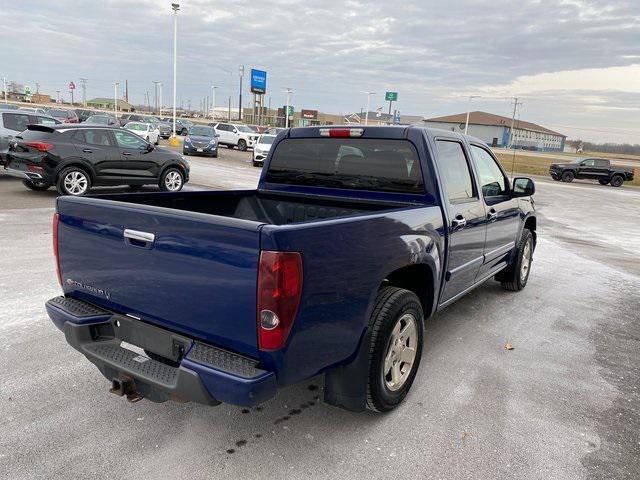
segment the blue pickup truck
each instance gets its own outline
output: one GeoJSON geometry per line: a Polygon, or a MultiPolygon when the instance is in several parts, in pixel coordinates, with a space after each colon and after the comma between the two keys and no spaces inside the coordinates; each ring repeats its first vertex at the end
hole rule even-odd
{"type": "Polygon", "coordinates": [[[424,320],[492,277],[508,290],[518,291],[526,286],[537,237],[532,180],[516,177],[511,183],[489,148],[479,140],[451,132],[417,127],[333,127],[292,128],[278,134],[267,158],[257,190],[121,194],[77,198],[59,197],[53,223],[53,241],[59,281],[65,294],[47,301],[46,310],[69,344],[87,357],[111,383],[111,391],[132,401],[192,401],[213,405],[223,402],[244,406],[256,405],[274,396],[278,388],[324,374],[324,402],[351,410],[389,411],[401,403],[410,389],[422,357],[424,320]]]}

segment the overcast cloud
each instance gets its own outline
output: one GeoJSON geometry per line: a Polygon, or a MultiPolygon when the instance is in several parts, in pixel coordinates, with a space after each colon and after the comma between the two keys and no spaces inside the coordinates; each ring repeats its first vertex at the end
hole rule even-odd
{"type": "MultiPolygon", "coordinates": [[[[640,1],[516,0],[364,2],[349,0],[299,1],[189,0],[180,2],[178,53],[178,97],[196,107],[209,92],[211,83],[218,85],[218,106],[227,100],[232,70],[232,103],[237,107],[239,65],[268,70],[268,94],[273,106],[284,104],[284,87],[294,88],[293,105],[341,114],[357,112],[366,106],[365,90],[380,92],[371,107],[384,106],[384,90],[399,91],[398,107],[403,113],[430,116],[458,113],[467,110],[466,94],[483,95],[473,101],[473,108],[510,116],[510,96],[522,97],[520,116],[566,134],[590,140],[640,143],[640,1]]],[[[147,90],[153,95],[153,80],[163,81],[165,106],[170,103],[173,29],[170,0],[32,1],[0,0],[0,75],[35,88],[38,81],[42,92],[53,94],[82,77],[89,78],[87,97],[112,96],[114,81],[129,82],[130,101],[142,104],[147,90]]],[[[246,106],[250,95],[245,83],[246,106]]]]}

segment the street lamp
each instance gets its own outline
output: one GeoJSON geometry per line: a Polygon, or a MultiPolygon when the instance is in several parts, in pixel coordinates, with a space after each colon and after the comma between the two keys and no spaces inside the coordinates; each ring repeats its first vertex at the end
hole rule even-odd
{"type": "Polygon", "coordinates": [[[212,84],[211,89],[212,94],[211,97],[211,117],[215,122],[215,104],[216,92],[215,92],[218,87],[212,84]]]}
{"type": "Polygon", "coordinates": [[[163,104],[163,93],[162,89],[163,85],[162,82],[159,82],[159,116],[162,116],[163,104]]]}
{"type": "Polygon", "coordinates": [[[174,29],[173,68],[173,127],[172,144],[177,144],[176,131],[176,92],[177,70],[177,16],[179,8],[179,4],[175,3],[172,3],[171,6],[174,13],[174,29]]]}
{"type": "Polygon", "coordinates": [[[293,91],[291,88],[286,88],[287,97],[286,97],[285,118],[285,128],[289,128],[289,114],[290,96],[293,91]]]}
{"type": "Polygon", "coordinates": [[[468,107],[466,116],[465,129],[464,131],[465,135],[467,134],[469,121],[470,111],[471,102],[473,98],[480,98],[480,95],[470,95],[468,98],[468,107]]]}
{"type": "Polygon", "coordinates": [[[369,124],[368,123],[368,121],[370,106],[370,102],[371,96],[376,94],[376,92],[363,92],[367,94],[367,109],[365,115],[365,125],[369,124]]]}
{"type": "Polygon", "coordinates": [[[118,110],[117,106],[118,96],[117,90],[119,85],[119,82],[114,82],[114,112],[117,117],[118,110]]]}

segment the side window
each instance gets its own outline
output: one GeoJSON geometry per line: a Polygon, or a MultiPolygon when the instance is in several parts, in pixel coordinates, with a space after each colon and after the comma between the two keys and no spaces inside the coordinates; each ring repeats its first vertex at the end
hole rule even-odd
{"type": "Polygon", "coordinates": [[[472,145],[471,150],[477,169],[484,198],[506,195],[508,194],[507,181],[499,166],[490,153],[483,148],[472,145]]]}
{"type": "Polygon", "coordinates": [[[609,166],[609,162],[606,160],[596,160],[596,166],[599,167],[604,168],[608,168],[609,166]]]}
{"type": "Polygon", "coordinates": [[[468,163],[462,146],[459,142],[442,140],[437,140],[438,158],[438,167],[441,172],[445,187],[450,203],[461,203],[469,200],[475,198],[472,179],[468,163]]]}
{"type": "Polygon", "coordinates": [[[86,143],[91,145],[102,146],[111,146],[111,144],[109,136],[109,132],[106,130],[93,129],[91,130],[86,130],[85,135],[86,143]]]}
{"type": "Polygon", "coordinates": [[[53,125],[62,123],[50,117],[37,116],[36,119],[37,123],[43,125],[53,125]]]}
{"type": "Polygon", "coordinates": [[[5,128],[19,132],[25,131],[29,122],[29,116],[25,114],[3,113],[3,122],[5,128]]]}
{"type": "Polygon", "coordinates": [[[228,125],[224,124],[218,124],[217,129],[223,131],[229,131],[228,125]]]}
{"type": "Polygon", "coordinates": [[[581,163],[581,166],[586,167],[591,167],[595,166],[595,162],[593,159],[589,159],[584,161],[581,163]]]}
{"type": "Polygon", "coordinates": [[[147,144],[144,140],[130,133],[122,131],[113,131],[114,134],[119,147],[123,148],[132,149],[138,149],[145,148],[147,144]]]}
{"type": "Polygon", "coordinates": [[[86,143],[85,135],[85,131],[83,130],[77,130],[72,133],[71,138],[72,142],[77,143],[82,143],[82,144],[86,143]]]}

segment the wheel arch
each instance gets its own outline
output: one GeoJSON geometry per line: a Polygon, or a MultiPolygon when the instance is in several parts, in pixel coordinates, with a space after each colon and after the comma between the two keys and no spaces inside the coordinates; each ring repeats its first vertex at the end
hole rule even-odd
{"type": "Polygon", "coordinates": [[[55,175],[55,182],[57,182],[59,178],[60,173],[67,168],[72,167],[76,167],[80,168],[86,172],[89,176],[92,183],[95,183],[95,177],[96,177],[94,169],[86,162],[80,159],[74,158],[68,160],[61,164],[56,168],[55,175]]]}
{"type": "Polygon", "coordinates": [[[434,270],[428,263],[418,263],[403,266],[388,273],[385,277],[380,286],[393,286],[411,291],[417,295],[420,301],[424,313],[425,319],[431,316],[434,311],[437,304],[436,293],[436,278],[434,270]]]}

